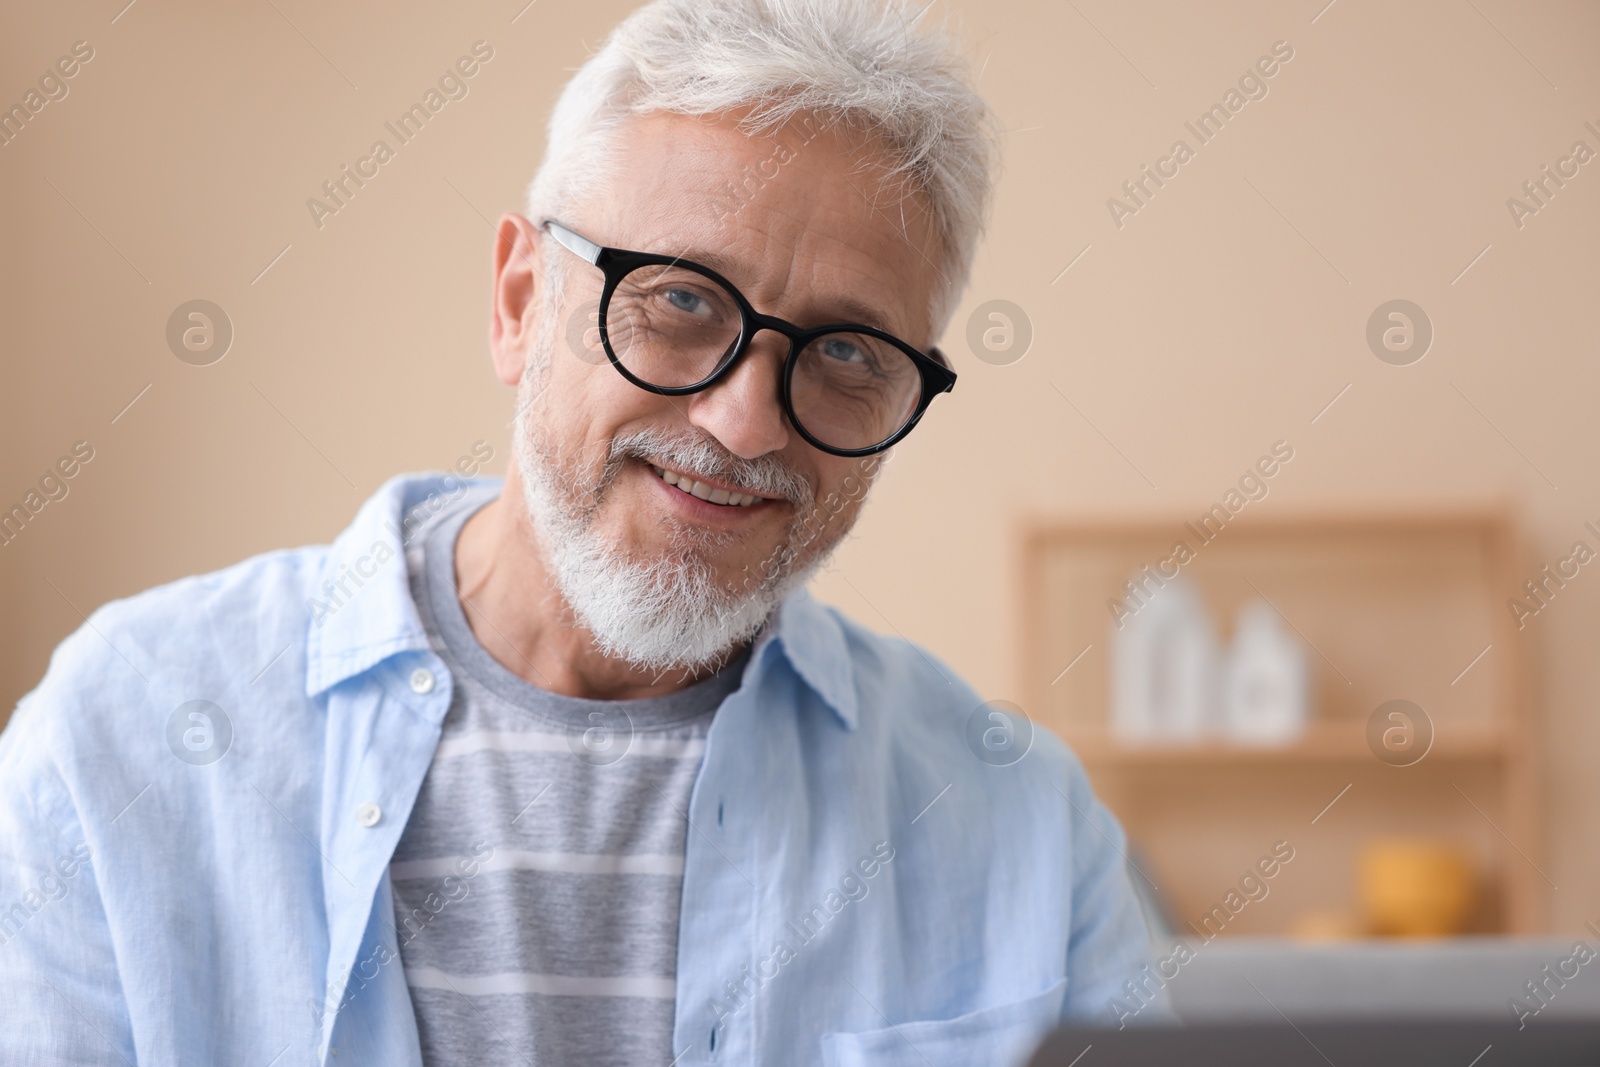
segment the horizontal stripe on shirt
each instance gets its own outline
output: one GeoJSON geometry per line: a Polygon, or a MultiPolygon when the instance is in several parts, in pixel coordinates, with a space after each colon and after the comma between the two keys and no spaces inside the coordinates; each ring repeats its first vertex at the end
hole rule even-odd
{"type": "MultiPolygon", "coordinates": [[[[441,740],[435,752],[435,762],[464,756],[481,751],[518,752],[555,752],[572,755],[574,740],[580,735],[525,731],[474,730],[441,740]]],[[[705,749],[705,738],[652,738],[635,735],[624,750],[627,755],[660,758],[701,758],[705,749]]]]}
{"type": "Polygon", "coordinates": [[[405,973],[409,987],[450,991],[469,996],[534,994],[556,996],[636,997],[651,999],[673,999],[675,995],[675,979],[640,976],[586,977],[522,973],[508,973],[472,976],[451,975],[432,967],[407,967],[405,973]]]}
{"type": "Polygon", "coordinates": [[[590,875],[662,875],[682,877],[683,859],[682,854],[602,854],[500,850],[484,861],[465,855],[392,862],[389,869],[392,878],[398,880],[452,876],[461,877],[464,869],[476,862],[479,872],[507,870],[528,870],[590,875]]]}

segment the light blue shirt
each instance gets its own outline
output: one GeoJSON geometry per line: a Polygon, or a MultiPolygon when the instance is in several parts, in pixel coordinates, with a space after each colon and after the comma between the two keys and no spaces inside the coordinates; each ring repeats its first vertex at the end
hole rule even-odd
{"type": "MultiPolygon", "coordinates": [[[[57,649],[41,684],[23,699],[0,739],[0,1056],[3,1064],[418,1065],[417,1027],[395,944],[388,865],[438,741],[453,681],[431,649],[405,580],[402,515],[459,497],[473,481],[425,475],[390,480],[332,545],[273,552],[103,606],[57,649]]],[[[934,655],[904,640],[873,634],[801,590],[789,597],[759,635],[739,686],[716,710],[690,804],[677,953],[674,1044],[679,1064],[971,1065],[1015,1061],[1052,1024],[1068,1018],[1114,1022],[1152,958],[1146,926],[1125,868],[1123,831],[1093,794],[1079,762],[1055,736],[997,711],[934,655]]]]}

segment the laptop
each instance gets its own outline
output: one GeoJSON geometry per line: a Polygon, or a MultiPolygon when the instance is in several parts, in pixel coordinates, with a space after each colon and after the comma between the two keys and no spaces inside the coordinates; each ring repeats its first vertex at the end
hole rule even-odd
{"type": "Polygon", "coordinates": [[[1266,1067],[1540,1067],[1600,1067],[1600,1020],[1530,1020],[1520,1031],[1514,1020],[1486,1021],[1457,1018],[1290,1023],[1261,1021],[1132,1027],[1121,1030],[1071,1027],[1057,1030],[1047,1038],[1029,1062],[1029,1067],[1237,1067],[1242,1064],[1266,1067]]]}

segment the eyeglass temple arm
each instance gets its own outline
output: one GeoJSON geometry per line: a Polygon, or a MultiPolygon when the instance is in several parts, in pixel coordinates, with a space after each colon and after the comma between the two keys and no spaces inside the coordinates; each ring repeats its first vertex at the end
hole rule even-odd
{"type": "Polygon", "coordinates": [[[600,246],[551,219],[544,219],[542,224],[562,245],[591,264],[596,264],[601,250],[600,246]]]}

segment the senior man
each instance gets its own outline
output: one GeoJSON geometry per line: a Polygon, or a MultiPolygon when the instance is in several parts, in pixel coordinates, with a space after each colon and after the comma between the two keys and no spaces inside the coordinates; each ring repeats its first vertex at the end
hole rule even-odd
{"type": "Polygon", "coordinates": [[[269,554],[105,606],[61,646],[0,740],[0,1060],[8,1064],[963,1064],[1006,1062],[1061,1018],[1150,1018],[1164,1012],[1120,831],[1060,742],[986,702],[929,652],[868,630],[809,597],[804,585],[852,526],[884,459],[957,378],[933,344],[959,297],[990,194],[991,122],[948,42],[922,33],[904,8],[841,0],[661,0],[634,13],[575,75],[557,103],[527,208],[497,226],[489,340],[496,373],[516,393],[515,458],[503,479],[405,476],[388,482],[331,545],[269,554]]]}

